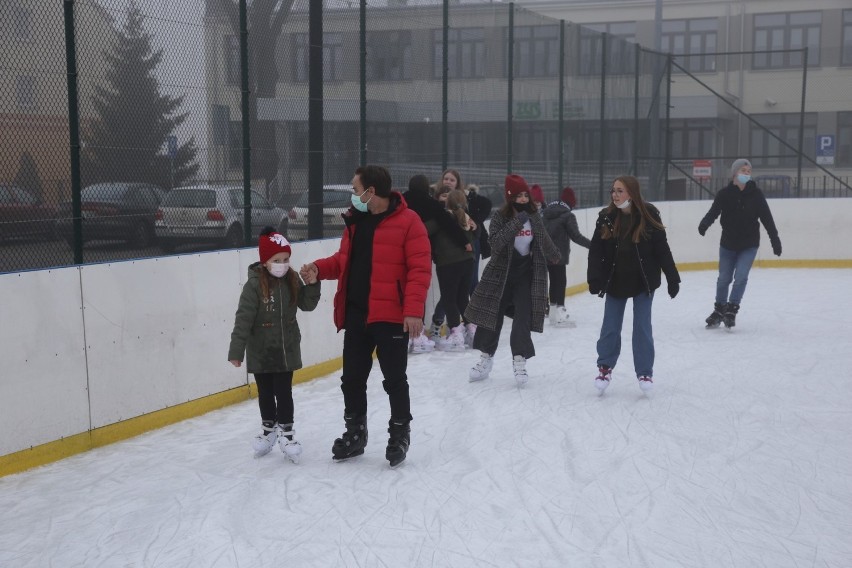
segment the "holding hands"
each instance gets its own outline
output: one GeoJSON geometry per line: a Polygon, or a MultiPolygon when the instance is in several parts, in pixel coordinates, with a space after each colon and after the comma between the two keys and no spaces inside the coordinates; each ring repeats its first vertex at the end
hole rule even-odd
{"type": "Polygon", "coordinates": [[[309,263],[302,266],[300,270],[300,275],[306,284],[313,284],[317,282],[318,274],[318,270],[317,266],[313,263],[309,263]]]}

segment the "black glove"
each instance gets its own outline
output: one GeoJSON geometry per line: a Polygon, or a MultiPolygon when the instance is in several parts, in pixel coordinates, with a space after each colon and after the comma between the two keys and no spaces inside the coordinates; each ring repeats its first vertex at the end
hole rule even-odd
{"type": "Polygon", "coordinates": [[[677,282],[671,282],[669,283],[668,284],[668,292],[669,296],[673,299],[676,297],[679,291],[679,283],[677,282]]]}
{"type": "Polygon", "coordinates": [[[708,228],[708,226],[703,222],[701,222],[698,227],[698,231],[701,236],[704,236],[708,228]]]}
{"type": "Polygon", "coordinates": [[[588,284],[589,288],[589,292],[594,295],[599,295],[601,291],[601,287],[600,283],[595,281],[596,282],[589,282],[588,284]]]}
{"type": "Polygon", "coordinates": [[[771,238],[771,244],[773,252],[775,255],[780,257],[782,253],[782,247],[779,237],[771,238]]]}
{"type": "Polygon", "coordinates": [[[516,218],[520,221],[522,225],[526,223],[529,219],[529,215],[526,211],[522,211],[517,213],[516,218]]]}

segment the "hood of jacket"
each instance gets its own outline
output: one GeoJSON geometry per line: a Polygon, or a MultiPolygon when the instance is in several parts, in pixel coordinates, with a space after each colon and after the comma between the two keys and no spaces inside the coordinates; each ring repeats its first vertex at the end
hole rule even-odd
{"type": "Polygon", "coordinates": [[[556,219],[571,212],[571,209],[569,205],[561,201],[555,201],[548,204],[542,211],[542,217],[546,220],[551,220],[556,219]]]}

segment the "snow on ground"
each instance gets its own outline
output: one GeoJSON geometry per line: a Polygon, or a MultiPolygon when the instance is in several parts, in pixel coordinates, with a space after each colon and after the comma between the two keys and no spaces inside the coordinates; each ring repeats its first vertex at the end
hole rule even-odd
{"type": "MultiPolygon", "coordinates": [[[[388,406],[377,364],[370,381],[370,442],[364,457],[333,464],[329,448],[342,429],[342,403],[337,373],[294,388],[298,435],[305,449],[301,465],[289,464],[279,451],[254,460],[248,444],[260,425],[255,400],[0,480],[0,567],[277,567],[281,566],[410,567],[572,566],[585,567],[852,567],[852,384],[849,379],[852,362],[852,270],[755,269],[734,332],[704,329],[703,320],[712,308],[715,272],[684,272],[681,295],[670,301],[662,288],[655,301],[656,392],[649,398],[642,395],[633,373],[629,332],[624,332],[623,354],[608,392],[599,398],[594,387],[596,342],[604,301],[588,294],[569,298],[567,306],[578,327],[534,334],[538,356],[529,362],[530,383],[520,391],[513,383],[507,324],[491,378],[482,383],[469,384],[466,376],[478,353],[417,355],[408,366],[413,405],[412,444],[406,464],[392,471],[384,459],[388,406]]],[[[623,329],[631,330],[629,308],[623,329]]]]}

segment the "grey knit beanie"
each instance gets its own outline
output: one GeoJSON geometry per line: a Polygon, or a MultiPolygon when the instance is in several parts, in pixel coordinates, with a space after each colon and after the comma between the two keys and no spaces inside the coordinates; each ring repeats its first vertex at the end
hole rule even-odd
{"type": "Polygon", "coordinates": [[[751,164],[749,160],[741,158],[734,161],[731,166],[730,175],[731,178],[734,178],[737,174],[740,168],[747,165],[747,166],[751,167],[751,164]]]}

